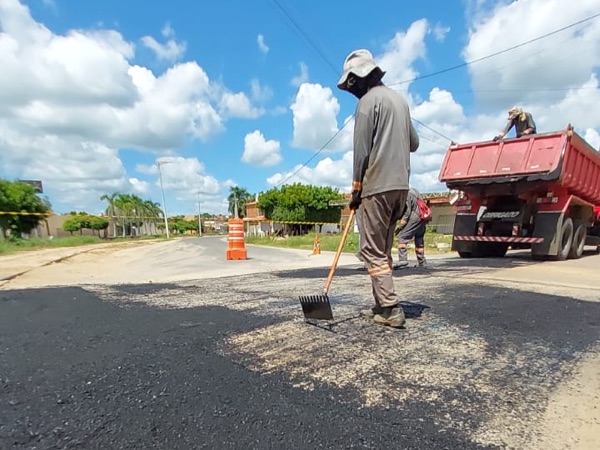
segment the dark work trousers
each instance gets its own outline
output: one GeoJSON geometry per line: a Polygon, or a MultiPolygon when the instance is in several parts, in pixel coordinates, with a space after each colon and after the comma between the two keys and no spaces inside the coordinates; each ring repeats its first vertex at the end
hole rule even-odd
{"type": "Polygon", "coordinates": [[[408,190],[394,190],[366,197],[362,199],[360,210],[359,234],[360,238],[360,253],[366,265],[372,284],[372,290],[376,305],[383,307],[390,307],[398,304],[398,297],[394,289],[392,273],[392,250],[394,242],[394,234],[396,222],[400,219],[408,194],[408,190]]]}
{"type": "Polygon", "coordinates": [[[407,262],[408,260],[407,244],[414,239],[415,243],[415,251],[419,267],[420,266],[424,266],[426,263],[424,251],[424,237],[426,229],[426,222],[420,219],[420,217],[414,213],[410,215],[407,225],[396,231],[398,243],[398,254],[400,263],[407,262]]]}

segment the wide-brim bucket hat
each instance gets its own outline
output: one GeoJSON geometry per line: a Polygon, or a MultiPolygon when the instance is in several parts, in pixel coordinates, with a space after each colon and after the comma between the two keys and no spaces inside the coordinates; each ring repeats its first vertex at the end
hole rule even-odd
{"type": "Polygon", "coordinates": [[[517,106],[513,106],[508,112],[508,114],[509,118],[513,118],[523,114],[523,110],[521,107],[517,106]]]}
{"type": "Polygon", "coordinates": [[[347,82],[351,73],[358,77],[363,78],[369,75],[374,70],[378,70],[382,78],[385,73],[375,62],[371,52],[365,49],[359,49],[350,53],[345,60],[343,67],[343,74],[338,82],[337,87],[342,90],[348,90],[347,82]]]}

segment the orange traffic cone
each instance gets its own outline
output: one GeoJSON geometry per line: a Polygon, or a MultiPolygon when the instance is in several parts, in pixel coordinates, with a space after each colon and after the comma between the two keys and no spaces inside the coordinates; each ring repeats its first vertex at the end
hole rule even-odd
{"type": "Polygon", "coordinates": [[[317,255],[321,254],[320,245],[320,239],[319,234],[316,234],[313,249],[313,255],[317,255]]]}
{"type": "Polygon", "coordinates": [[[226,255],[227,260],[247,260],[247,255],[244,239],[244,230],[243,219],[234,218],[228,220],[228,247],[226,255]]]}

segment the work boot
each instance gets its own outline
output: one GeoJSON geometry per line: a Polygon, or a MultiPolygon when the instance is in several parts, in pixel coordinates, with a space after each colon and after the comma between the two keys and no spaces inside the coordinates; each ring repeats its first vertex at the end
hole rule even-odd
{"type": "Polygon", "coordinates": [[[369,318],[373,318],[374,316],[382,311],[381,307],[377,305],[369,309],[363,310],[360,311],[360,316],[362,317],[369,318]]]}
{"type": "Polygon", "coordinates": [[[393,269],[395,270],[404,268],[408,267],[409,264],[408,261],[399,261],[398,263],[394,264],[393,269]]]}
{"type": "Polygon", "coordinates": [[[405,317],[403,309],[398,305],[391,307],[384,307],[381,312],[373,317],[373,321],[379,324],[389,326],[395,328],[403,328],[405,323],[405,317]]]}

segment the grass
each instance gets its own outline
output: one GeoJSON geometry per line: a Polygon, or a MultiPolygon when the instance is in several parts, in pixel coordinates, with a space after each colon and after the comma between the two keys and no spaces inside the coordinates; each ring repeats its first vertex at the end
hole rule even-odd
{"type": "MultiPolygon", "coordinates": [[[[259,237],[246,237],[246,244],[261,245],[288,248],[312,250],[314,245],[315,237],[315,233],[310,233],[303,236],[292,236],[285,238],[259,237]]],[[[437,243],[451,244],[451,236],[428,232],[425,236],[426,253],[439,253],[437,243]]],[[[319,238],[321,251],[337,251],[341,237],[340,233],[333,235],[321,235],[319,238]]],[[[343,252],[354,253],[358,251],[358,233],[350,232],[343,248],[343,252]]]]}
{"type": "MultiPolygon", "coordinates": [[[[94,244],[101,244],[119,242],[127,242],[132,241],[132,238],[127,238],[102,239],[96,236],[70,236],[68,237],[61,237],[52,239],[44,238],[16,239],[0,239],[0,255],[5,255],[23,251],[37,250],[42,249],[72,247],[94,244]]],[[[134,240],[160,239],[160,237],[154,236],[135,237],[134,240]]]]}
{"type": "MultiPolygon", "coordinates": [[[[108,240],[93,236],[71,236],[51,239],[43,238],[17,239],[19,240],[0,239],[0,255],[5,255],[22,251],[43,249],[50,248],[71,247],[94,244],[101,244],[119,242],[130,242],[134,240],[165,239],[165,236],[144,236],[133,238],[115,238],[108,240]]],[[[315,239],[315,232],[302,236],[291,236],[287,238],[257,237],[246,237],[245,242],[249,244],[298,249],[313,251],[315,239]]],[[[451,236],[428,232],[425,236],[426,252],[432,254],[441,252],[437,247],[437,243],[451,244],[451,236]]],[[[328,234],[319,236],[320,251],[336,251],[341,238],[340,234],[328,234]]],[[[354,253],[358,252],[358,234],[350,231],[342,252],[354,253]]]]}

